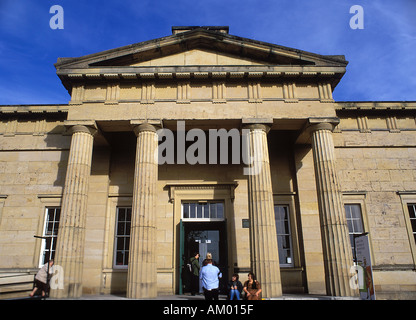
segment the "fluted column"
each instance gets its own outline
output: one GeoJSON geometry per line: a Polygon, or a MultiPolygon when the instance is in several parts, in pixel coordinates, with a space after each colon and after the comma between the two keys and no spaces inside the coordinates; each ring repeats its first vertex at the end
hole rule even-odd
{"type": "Polygon", "coordinates": [[[156,128],[149,124],[145,123],[138,125],[134,128],[137,138],[133,199],[131,229],[128,274],[127,293],[127,297],[135,299],[144,298],[153,298],[157,296],[156,240],[155,193],[158,174],[157,152],[158,142],[156,128]]]}
{"type": "Polygon", "coordinates": [[[86,218],[88,190],[92,156],[93,144],[93,135],[96,131],[94,126],[76,125],[71,127],[72,133],[72,137],[69,156],[61,209],[60,225],[58,233],[55,261],[55,265],[59,265],[64,274],[63,281],[63,289],[51,289],[51,296],[58,298],[76,298],[82,296],[82,275],[84,255],[85,224],[86,218]]]}
{"type": "Polygon", "coordinates": [[[333,296],[355,296],[359,293],[350,287],[350,269],[353,264],[353,260],[345,213],[344,211],[340,187],[336,172],[335,165],[334,145],[332,135],[333,125],[329,123],[318,123],[310,126],[308,129],[311,135],[319,206],[320,210],[320,218],[322,239],[323,243],[324,265],[325,269],[327,294],[333,296]]]}
{"type": "Polygon", "coordinates": [[[248,179],[249,212],[250,222],[251,262],[252,268],[257,278],[261,284],[263,298],[277,297],[282,295],[278,249],[274,212],[274,208],[267,138],[268,126],[261,124],[253,124],[245,127],[245,129],[250,129],[248,140],[249,151],[251,155],[252,162],[250,168],[248,179]]]}

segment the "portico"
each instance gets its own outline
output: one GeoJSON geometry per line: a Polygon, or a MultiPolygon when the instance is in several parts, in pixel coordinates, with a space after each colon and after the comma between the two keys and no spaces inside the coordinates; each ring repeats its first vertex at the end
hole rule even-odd
{"type": "MultiPolygon", "coordinates": [[[[80,296],[83,287],[98,291],[125,289],[129,298],[153,298],[162,292],[174,293],[179,291],[184,255],[180,252],[181,222],[185,221],[183,203],[220,203],[224,211],[221,219],[225,224],[227,273],[254,271],[262,284],[264,297],[280,297],[283,290],[354,297],[357,293],[347,288],[352,258],[339,186],[334,167],[334,146],[331,133],[337,120],[331,93],[343,74],[347,63],[342,56],[323,56],[232,36],[223,28],[173,28],[172,36],[74,59],[59,59],[56,65],[58,75],[71,95],[68,123],[74,128],[69,156],[77,159],[80,148],[87,148],[93,155],[75,161],[74,170],[68,166],[62,209],[62,217],[78,216],[77,235],[63,231],[72,230],[70,220],[60,226],[56,258],[68,272],[65,276],[65,290],[55,290],[56,296],[80,296]],[[211,129],[248,130],[248,148],[253,160],[244,172],[245,163],[230,160],[204,164],[172,163],[157,164],[158,130],[162,128],[171,131],[176,138],[195,128],[207,133],[211,129]],[[99,254],[103,263],[101,280],[91,280],[83,275],[83,247],[85,243],[85,217],[92,208],[87,189],[91,187],[88,168],[107,163],[108,171],[107,209],[102,213],[106,223],[103,252],[99,254]],[[285,232],[291,235],[290,243],[278,243],[278,239],[286,239],[276,227],[276,210],[287,212],[285,232]],[[131,207],[131,218],[128,231],[119,229],[121,213],[131,207]],[[71,183],[83,167],[87,168],[76,192],[71,183]],[[184,132],[177,131],[179,120],[187,126],[184,132]],[[96,148],[110,150],[106,153],[94,153],[96,148]],[[313,168],[316,184],[309,174],[313,168]],[[126,258],[113,258],[112,252],[126,258]],[[68,261],[77,252],[77,259],[68,261]],[[95,128],[94,137],[89,128],[95,128]],[[77,137],[85,134],[84,141],[77,137]]],[[[176,142],[174,150],[176,160],[186,151],[176,142]]],[[[188,145],[196,141],[195,136],[185,140],[188,145]]]]}
{"type": "Polygon", "coordinates": [[[220,291],[234,272],[245,282],[248,272],[254,272],[261,284],[264,298],[278,298],[287,293],[337,297],[358,297],[353,280],[354,238],[357,234],[368,233],[376,297],[414,297],[416,249],[414,223],[416,209],[415,158],[416,141],[415,102],[335,102],[332,95],[346,71],[348,62],[340,55],[322,55],[231,35],[227,27],[172,27],[172,35],[76,58],[59,58],[55,65],[57,74],[71,99],[66,105],[0,106],[0,245],[0,268],[22,273],[37,268],[53,257],[63,272],[63,285],[53,288],[51,295],[57,298],[76,298],[82,295],[119,294],[130,299],[145,299],[189,293],[189,284],[185,267],[195,249],[203,255],[210,252],[224,276],[220,283],[220,291]]]}

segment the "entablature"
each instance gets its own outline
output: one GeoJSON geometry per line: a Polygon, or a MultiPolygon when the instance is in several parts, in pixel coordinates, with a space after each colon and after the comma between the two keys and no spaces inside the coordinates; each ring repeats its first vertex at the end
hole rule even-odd
{"type": "Polygon", "coordinates": [[[101,69],[87,70],[72,70],[68,73],[60,76],[70,87],[71,100],[70,104],[78,104],[96,102],[102,102],[106,104],[116,104],[124,102],[138,102],[142,104],[153,104],[157,101],[174,102],[181,104],[188,104],[194,101],[209,101],[213,103],[225,103],[229,101],[245,100],[251,103],[260,103],[264,101],[279,100],[292,103],[301,100],[318,100],[322,102],[334,102],[332,95],[335,79],[338,71],[333,68],[312,71],[303,68],[276,71],[271,68],[250,68],[245,70],[238,67],[234,68],[209,69],[195,68],[172,68],[168,67],[160,70],[139,68],[140,70],[128,68],[129,72],[125,70],[105,70],[101,69]]]}
{"type": "Polygon", "coordinates": [[[282,79],[292,79],[314,81],[328,81],[334,87],[345,72],[345,68],[341,67],[309,66],[169,66],[165,67],[146,67],[100,68],[78,69],[60,69],[57,73],[63,82],[66,88],[70,91],[74,83],[90,81],[101,81],[106,82],[110,81],[137,80],[147,81],[152,80],[179,80],[188,79],[192,80],[209,79],[282,79]]]}
{"type": "Polygon", "coordinates": [[[49,114],[67,114],[69,106],[66,104],[60,104],[58,105],[0,105],[0,114],[7,115],[22,115],[26,114],[26,115],[49,114]]]}
{"type": "Polygon", "coordinates": [[[336,111],[377,111],[398,110],[416,110],[416,101],[347,101],[343,102],[339,101],[334,104],[336,111]]]}

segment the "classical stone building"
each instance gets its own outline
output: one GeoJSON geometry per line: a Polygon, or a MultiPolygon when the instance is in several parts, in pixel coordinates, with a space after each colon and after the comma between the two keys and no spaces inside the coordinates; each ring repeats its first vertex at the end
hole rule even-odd
{"type": "Polygon", "coordinates": [[[83,294],[123,292],[130,298],[150,298],[163,294],[183,293],[188,290],[186,264],[194,251],[211,252],[223,275],[222,284],[236,271],[245,281],[247,272],[254,271],[262,285],[264,298],[278,297],[285,293],[295,293],[340,296],[358,296],[354,284],[353,235],[368,232],[376,298],[414,298],[416,293],[415,259],[416,207],[416,102],[336,102],[331,94],[347,70],[345,56],[321,55],[230,35],[227,27],[173,27],[169,36],[77,58],[59,58],[56,64],[57,73],[72,99],[65,105],[0,105],[0,255],[0,280],[34,272],[51,256],[61,268],[61,286],[54,285],[51,294],[56,297],[77,297],[83,294]]]}

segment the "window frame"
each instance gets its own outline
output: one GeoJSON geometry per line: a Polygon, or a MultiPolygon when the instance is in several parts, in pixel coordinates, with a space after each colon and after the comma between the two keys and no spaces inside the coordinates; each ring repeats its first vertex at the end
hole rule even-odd
{"type": "Polygon", "coordinates": [[[410,232],[413,236],[414,241],[416,242],[416,225],[414,229],[413,225],[412,220],[415,220],[416,223],[416,200],[415,202],[411,202],[407,203],[407,207],[408,211],[407,212],[409,216],[410,223],[410,227],[409,234],[410,232]],[[413,209],[415,217],[413,219],[410,215],[410,211],[409,207],[412,206],[413,206],[413,209]]]}
{"type": "Polygon", "coordinates": [[[292,257],[292,264],[280,264],[280,257],[279,262],[280,268],[290,270],[302,267],[302,263],[300,255],[300,249],[298,229],[298,224],[297,219],[298,219],[295,202],[296,192],[286,192],[288,193],[273,194],[273,201],[274,203],[273,210],[275,206],[287,206],[289,213],[289,222],[291,235],[290,239],[291,243],[292,257]]]}
{"type": "MultiPolygon", "coordinates": [[[[117,264],[117,252],[121,250],[117,250],[117,242],[119,237],[128,238],[130,242],[131,230],[131,222],[132,210],[132,206],[125,206],[119,205],[121,206],[116,206],[115,211],[114,229],[113,250],[113,254],[112,267],[115,269],[128,269],[128,262],[127,260],[127,264],[123,264],[121,265],[117,264]],[[119,213],[119,209],[131,210],[130,211],[130,226],[129,235],[127,236],[126,234],[122,235],[118,235],[119,213]]],[[[125,242],[123,249],[123,254],[125,254],[125,250],[126,244],[125,242]]],[[[129,255],[130,253],[130,244],[129,246],[129,255]]],[[[127,220],[124,220],[125,223],[127,223],[127,220]]]]}
{"type": "MultiPolygon", "coordinates": [[[[182,221],[187,222],[208,222],[225,221],[226,216],[225,209],[225,201],[220,199],[218,200],[188,200],[182,199],[181,202],[181,217],[182,221]],[[213,218],[209,217],[207,218],[203,217],[199,218],[198,217],[192,218],[187,217],[189,218],[184,217],[184,204],[192,204],[190,203],[194,203],[197,205],[208,204],[206,205],[213,204],[222,204],[223,217],[219,218],[213,218]]],[[[204,217],[204,212],[201,212],[204,217]]],[[[195,208],[195,209],[197,213],[197,208],[195,208]]]]}
{"type": "Polygon", "coordinates": [[[416,204],[416,192],[397,192],[397,193],[400,197],[402,204],[402,208],[403,210],[405,223],[408,235],[409,244],[412,256],[413,261],[413,265],[416,265],[416,241],[413,234],[413,230],[409,213],[408,209],[408,205],[411,204],[416,204]]]}
{"type": "MultiPolygon", "coordinates": [[[[363,228],[363,233],[368,233],[369,237],[369,241],[370,253],[372,261],[376,261],[374,259],[372,246],[371,235],[369,227],[368,220],[366,204],[366,192],[346,192],[342,194],[343,202],[343,209],[344,217],[346,217],[345,205],[349,205],[356,204],[360,205],[362,222],[363,228]]],[[[353,258],[355,264],[355,251],[354,251],[353,258]]],[[[348,224],[347,227],[348,229],[348,224]]],[[[349,228],[348,231],[349,233],[349,228]]]]}
{"type": "MultiPolygon", "coordinates": [[[[42,231],[42,237],[47,237],[47,226],[50,221],[49,218],[49,210],[54,210],[54,217],[52,221],[53,223],[51,241],[51,247],[49,251],[49,260],[53,259],[56,251],[56,246],[59,228],[60,219],[55,221],[56,214],[56,210],[59,209],[59,219],[61,216],[61,206],[51,206],[53,205],[44,207],[44,215],[42,231]],[[56,221],[58,221],[58,226],[55,234],[54,235],[55,225],[56,221]],[[51,249],[54,247],[55,245],[55,249],[51,249]]],[[[46,262],[43,261],[46,252],[46,248],[47,242],[45,238],[42,238],[41,241],[40,250],[39,254],[38,267],[42,267],[46,262]]]]}
{"type": "Polygon", "coordinates": [[[344,203],[344,213],[346,217],[348,232],[352,251],[353,259],[354,262],[356,262],[355,248],[355,244],[354,240],[357,235],[361,235],[365,233],[367,231],[365,231],[362,206],[360,203],[344,203]],[[359,219],[355,218],[353,218],[349,219],[347,215],[347,210],[346,206],[358,206],[360,218],[359,219]],[[361,232],[355,232],[355,230],[350,231],[352,230],[348,227],[348,222],[350,219],[353,230],[354,228],[354,220],[359,220],[361,224],[362,230],[361,232]],[[352,235],[352,239],[351,241],[351,237],[352,235]]]}
{"type": "MultiPolygon", "coordinates": [[[[277,224],[276,227],[276,232],[278,244],[278,249],[279,247],[279,237],[286,236],[290,237],[289,238],[290,252],[291,252],[290,256],[291,262],[281,263],[280,260],[280,256],[279,259],[279,265],[284,268],[287,267],[294,267],[294,248],[293,244],[292,227],[292,216],[289,204],[274,204],[275,223],[275,225],[277,221],[276,218],[276,207],[282,207],[286,209],[286,212],[288,217],[287,222],[288,220],[288,233],[280,234],[277,231],[277,224]]],[[[287,262],[287,258],[286,256],[286,260],[287,262]]]]}

